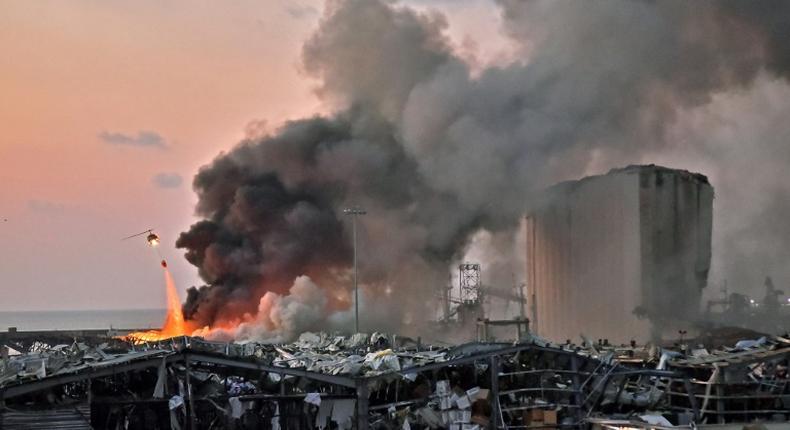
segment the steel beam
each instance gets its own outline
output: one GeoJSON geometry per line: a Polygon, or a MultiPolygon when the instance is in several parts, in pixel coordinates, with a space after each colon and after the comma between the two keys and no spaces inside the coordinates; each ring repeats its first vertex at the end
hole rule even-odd
{"type": "MultiPolygon", "coordinates": [[[[0,389],[0,397],[8,399],[70,383],[110,376],[117,374],[159,366],[161,363],[162,355],[148,357],[144,359],[127,363],[98,368],[92,368],[72,374],[51,376],[40,380],[22,383],[10,386],[0,389]]],[[[184,360],[182,354],[172,354],[166,357],[166,362],[172,363],[184,360]]]]}
{"type": "Polygon", "coordinates": [[[357,386],[356,411],[356,419],[357,423],[356,430],[369,430],[369,389],[366,383],[362,382],[357,386]]]}
{"type": "Polygon", "coordinates": [[[216,357],[209,355],[186,352],[185,354],[192,363],[208,363],[232,367],[285,375],[302,377],[322,382],[353,388],[357,388],[357,383],[354,378],[330,375],[298,369],[269,366],[254,362],[237,360],[221,357],[216,357]]]}
{"type": "Polygon", "coordinates": [[[501,421],[502,413],[500,405],[499,376],[500,371],[499,360],[498,356],[495,355],[490,357],[490,366],[489,370],[491,375],[491,379],[490,383],[492,404],[491,405],[491,420],[490,422],[494,430],[497,430],[505,424],[501,421]]]}

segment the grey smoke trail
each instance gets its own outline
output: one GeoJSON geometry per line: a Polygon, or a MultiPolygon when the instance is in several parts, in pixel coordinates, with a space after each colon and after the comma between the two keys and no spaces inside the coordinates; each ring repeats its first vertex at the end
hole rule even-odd
{"type": "Polygon", "coordinates": [[[341,216],[343,206],[362,204],[371,214],[364,218],[364,284],[371,295],[389,301],[389,313],[379,316],[378,325],[396,327],[405,318],[422,318],[437,285],[444,285],[448,264],[463,253],[471,235],[483,229],[500,234],[513,231],[534,192],[557,180],[580,176],[591,168],[642,157],[672,146],[670,127],[679,121],[679,112],[708,105],[717,93],[750,88],[760,74],[786,79],[790,55],[786,41],[790,5],[780,2],[741,3],[737,2],[563,1],[499,1],[506,33],[521,47],[521,58],[506,67],[490,67],[473,76],[443,34],[447,21],[438,14],[422,14],[388,1],[346,0],[329,2],[318,29],[303,47],[304,70],[320,81],[319,95],[339,108],[334,115],[292,121],[270,136],[246,140],[199,171],[193,183],[200,199],[196,213],[205,219],[180,236],[177,245],[187,250],[187,259],[198,267],[207,286],[189,290],[185,315],[201,325],[232,320],[245,312],[255,314],[266,291],[285,294],[298,276],[306,275],[326,293],[328,310],[348,307],[349,231],[341,216]]]}

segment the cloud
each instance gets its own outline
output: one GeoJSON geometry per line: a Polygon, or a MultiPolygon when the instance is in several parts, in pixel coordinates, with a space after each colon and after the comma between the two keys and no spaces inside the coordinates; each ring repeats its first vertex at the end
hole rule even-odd
{"type": "Polygon", "coordinates": [[[164,172],[156,175],[152,178],[153,183],[160,188],[170,189],[177,188],[181,186],[183,182],[182,176],[176,173],[168,173],[164,172]]]}
{"type": "Polygon", "coordinates": [[[319,11],[314,7],[309,5],[289,4],[285,9],[289,16],[295,19],[302,19],[316,17],[319,15],[319,11]]]}
{"type": "Polygon", "coordinates": [[[29,200],[28,203],[28,208],[33,212],[45,214],[57,215],[62,214],[66,210],[65,206],[59,203],[49,201],[41,200],[29,200]]]}
{"type": "Polygon", "coordinates": [[[114,145],[145,147],[153,147],[163,149],[167,149],[167,144],[164,138],[156,132],[143,130],[138,132],[136,136],[122,133],[103,131],[97,136],[107,144],[114,145]]]}

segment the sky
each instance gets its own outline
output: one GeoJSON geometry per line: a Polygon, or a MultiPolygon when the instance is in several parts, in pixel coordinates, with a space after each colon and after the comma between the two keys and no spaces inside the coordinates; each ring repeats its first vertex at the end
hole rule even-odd
{"type": "MultiPolygon", "coordinates": [[[[0,310],[121,309],[164,308],[165,293],[158,255],[141,239],[122,241],[123,237],[152,228],[162,237],[161,256],[167,260],[181,292],[200,282],[197,272],[174,246],[175,239],[195,221],[194,208],[197,199],[191,188],[192,177],[222,151],[229,150],[248,133],[273,130],[286,121],[333,109],[313,91],[317,84],[305,75],[300,64],[301,46],[315,28],[323,12],[323,2],[278,0],[221,2],[201,1],[136,2],[83,0],[35,2],[0,0],[0,207],[0,310]]],[[[469,62],[482,65],[507,61],[511,47],[501,32],[498,11],[489,0],[412,0],[405,3],[420,10],[440,10],[448,19],[447,33],[459,53],[469,62]]]]}
{"type": "MultiPolygon", "coordinates": [[[[303,62],[303,46],[318,29],[326,8],[340,0],[278,0],[194,1],[0,0],[0,310],[120,309],[165,307],[165,290],[158,255],[141,239],[122,241],[123,237],[152,228],[162,237],[161,258],[167,259],[180,292],[204,283],[174,243],[197,220],[192,182],[198,171],[249,135],[275,134],[288,121],[345,110],[344,101],[332,97],[332,85],[345,88],[346,66],[329,54],[318,65],[339,72],[320,83],[303,62]]],[[[459,67],[442,68],[433,85],[416,87],[407,129],[419,134],[403,138],[413,143],[437,127],[421,127],[420,115],[433,118],[459,101],[489,113],[524,94],[545,108],[591,120],[592,137],[597,137],[596,118],[606,114],[600,99],[628,120],[610,122],[598,145],[583,138],[571,142],[584,157],[567,159],[570,166],[582,165],[575,178],[634,163],[657,163],[707,174],[715,188],[712,268],[707,293],[715,296],[727,279],[737,291],[761,295],[764,276],[772,275],[779,286],[789,283],[786,211],[790,188],[786,181],[790,103],[783,21],[772,21],[762,8],[720,9],[739,18],[716,25],[761,23],[736,37],[704,20],[706,14],[674,4],[599,3],[593,12],[573,2],[521,3],[515,0],[402,0],[396,3],[424,12],[448,40],[453,56],[470,69],[471,79],[458,73],[459,67]],[[470,91],[490,86],[493,91],[475,99],[470,91]],[[643,35],[632,39],[621,37],[617,31],[643,35]],[[459,77],[467,98],[458,99],[459,77]],[[664,14],[644,13],[643,8],[663,10],[664,14]],[[635,99],[643,109],[627,110],[635,99]],[[621,100],[620,89],[634,84],[621,100]],[[688,62],[676,66],[676,54],[688,62]],[[454,82],[446,91],[441,82],[454,82]]],[[[524,139],[541,132],[576,133],[556,115],[553,121],[502,129],[505,147],[524,145],[508,133],[525,131],[524,139]]],[[[494,181],[498,175],[441,176],[442,169],[432,169],[440,186],[469,189],[463,184],[494,181]]],[[[359,46],[312,46],[316,53],[379,48],[373,42],[359,46]]],[[[363,69],[351,67],[352,89],[377,93],[378,84],[353,81],[363,69]]],[[[479,150],[493,145],[486,135],[458,134],[479,150]]],[[[390,63],[376,51],[370,57],[390,63]]],[[[703,10],[718,12],[713,1],[703,10]]]]}

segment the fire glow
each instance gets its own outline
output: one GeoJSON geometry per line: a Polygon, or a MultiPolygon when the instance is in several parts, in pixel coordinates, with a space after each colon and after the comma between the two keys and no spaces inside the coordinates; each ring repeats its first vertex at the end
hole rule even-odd
{"type": "Polygon", "coordinates": [[[167,301],[167,312],[164,324],[160,330],[151,330],[131,333],[125,337],[134,343],[141,343],[166,339],[187,334],[187,329],[182,312],[181,303],[172,276],[166,266],[163,265],[165,277],[167,301]]]}

